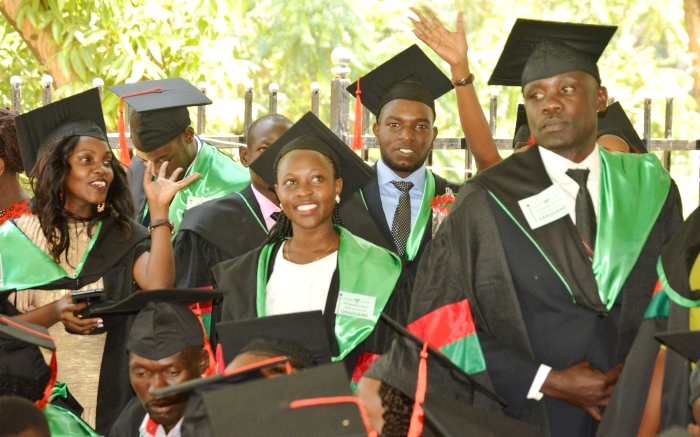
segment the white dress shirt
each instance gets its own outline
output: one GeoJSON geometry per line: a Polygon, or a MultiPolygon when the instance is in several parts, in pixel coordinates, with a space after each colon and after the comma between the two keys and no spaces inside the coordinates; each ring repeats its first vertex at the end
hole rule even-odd
{"type": "MultiPolygon", "coordinates": [[[[591,196],[596,217],[598,216],[601,173],[601,166],[599,146],[596,145],[591,153],[580,163],[576,163],[542,147],[538,147],[545,169],[553,183],[561,187],[565,195],[565,199],[569,206],[570,216],[575,225],[576,222],[575,203],[579,187],[578,183],[565,173],[570,169],[588,169],[589,173],[586,185],[591,196]]],[[[541,364],[534,378],[527,396],[528,399],[542,400],[543,395],[540,391],[552,367],[541,364]]]]}

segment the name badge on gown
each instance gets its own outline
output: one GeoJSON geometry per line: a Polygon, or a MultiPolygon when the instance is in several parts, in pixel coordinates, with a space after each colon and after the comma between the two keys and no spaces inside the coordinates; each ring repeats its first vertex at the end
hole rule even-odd
{"type": "Polygon", "coordinates": [[[187,210],[188,210],[197,206],[198,206],[207,201],[211,199],[204,197],[192,196],[188,196],[187,200],[186,209],[187,210]]]}
{"type": "Polygon", "coordinates": [[[565,194],[559,185],[553,184],[552,186],[533,196],[518,201],[520,207],[531,229],[536,229],[569,215],[571,207],[566,201],[565,194]]]}
{"type": "Polygon", "coordinates": [[[373,319],[375,306],[376,302],[376,298],[372,296],[368,296],[349,292],[339,291],[338,299],[335,310],[336,314],[365,319],[373,319]]]}

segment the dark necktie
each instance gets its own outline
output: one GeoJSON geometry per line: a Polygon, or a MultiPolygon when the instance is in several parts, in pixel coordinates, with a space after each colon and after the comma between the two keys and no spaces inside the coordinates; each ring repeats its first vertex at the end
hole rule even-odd
{"type": "Polygon", "coordinates": [[[409,190],[415,185],[411,182],[397,181],[392,181],[392,184],[401,191],[397,207],[394,216],[391,231],[399,254],[403,255],[404,253],[411,226],[411,208],[409,190]]]}
{"type": "Polygon", "coordinates": [[[565,173],[570,177],[580,186],[576,198],[575,205],[576,225],[588,254],[592,259],[595,243],[597,225],[596,217],[591,196],[587,188],[587,179],[590,171],[586,169],[570,169],[565,173]]]}

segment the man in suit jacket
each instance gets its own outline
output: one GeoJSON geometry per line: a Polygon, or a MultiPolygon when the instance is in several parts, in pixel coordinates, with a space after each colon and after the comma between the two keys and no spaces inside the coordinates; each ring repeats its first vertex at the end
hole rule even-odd
{"type": "Polygon", "coordinates": [[[421,254],[432,237],[432,213],[429,202],[436,196],[445,194],[447,187],[456,193],[460,187],[427,170],[425,164],[439,130],[435,126],[435,107],[434,100],[452,89],[452,83],[417,46],[413,45],[363,77],[347,89],[359,99],[377,117],[373,129],[382,157],[375,165],[376,175],[362,190],[365,203],[374,221],[390,247],[407,261],[409,271],[415,273],[421,254]]]}
{"type": "MultiPolygon", "coordinates": [[[[462,187],[458,199],[426,251],[416,277],[408,323],[440,314],[451,326],[440,342],[426,337],[455,361],[469,367],[470,349],[459,348],[459,339],[449,333],[466,324],[466,318],[457,311],[464,300],[470,302],[481,348],[493,388],[508,404],[503,412],[538,426],[541,436],[594,436],[623,364],[648,305],[656,282],[655,266],[662,247],[682,222],[678,189],[654,155],[608,153],[597,145],[597,112],[605,109],[607,98],[595,61],[614,32],[609,26],[587,26],[526,20],[524,33],[510,36],[516,41],[536,39],[531,48],[522,54],[523,44],[507,44],[502,58],[521,62],[503,62],[506,74],[520,76],[530,130],[539,146],[514,155],[474,177],[462,187]],[[596,56],[564,43],[577,40],[594,41],[596,56]]],[[[523,30],[519,21],[513,29],[523,30]]]]}

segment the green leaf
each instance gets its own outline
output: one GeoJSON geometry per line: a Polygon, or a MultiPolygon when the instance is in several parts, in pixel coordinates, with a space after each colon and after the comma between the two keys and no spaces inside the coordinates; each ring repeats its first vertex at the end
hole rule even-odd
{"type": "Polygon", "coordinates": [[[155,42],[148,38],[147,43],[147,44],[149,51],[153,57],[155,61],[159,64],[163,64],[162,63],[161,49],[159,43],[155,42]]]}
{"type": "Polygon", "coordinates": [[[79,52],[80,48],[75,48],[70,51],[70,60],[73,72],[84,82],[88,81],[87,80],[85,66],[82,60],[79,52]]]}

